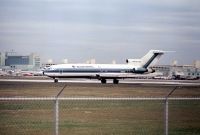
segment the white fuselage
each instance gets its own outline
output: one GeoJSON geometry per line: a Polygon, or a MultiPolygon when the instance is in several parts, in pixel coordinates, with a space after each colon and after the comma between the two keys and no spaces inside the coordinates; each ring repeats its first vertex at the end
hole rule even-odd
{"type": "MultiPolygon", "coordinates": [[[[140,68],[129,64],[60,64],[58,65],[54,65],[50,67],[44,71],[44,74],[50,77],[61,78],[94,78],[104,75],[105,78],[111,78],[126,74],[134,73],[140,68]],[[106,74],[110,75],[106,77],[106,74]]],[[[141,70],[143,71],[138,71],[138,73],[142,73],[147,71],[145,70],[141,70]]]]}
{"type": "Polygon", "coordinates": [[[117,84],[119,78],[130,78],[135,73],[139,74],[146,73],[151,73],[155,71],[153,70],[148,68],[151,63],[153,63],[159,59],[161,55],[165,52],[158,50],[150,50],[145,56],[140,59],[127,59],[127,64],[64,64],[54,65],[48,68],[43,71],[43,74],[52,78],[54,78],[54,81],[57,82],[56,78],[94,78],[98,79],[102,81],[102,83],[106,83],[106,79],[113,79],[114,83],[117,84]]]}

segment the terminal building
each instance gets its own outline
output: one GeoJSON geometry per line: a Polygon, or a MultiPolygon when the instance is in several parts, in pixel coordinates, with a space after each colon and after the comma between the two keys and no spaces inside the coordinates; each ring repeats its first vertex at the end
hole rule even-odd
{"type": "Polygon", "coordinates": [[[162,76],[167,78],[170,79],[199,79],[200,77],[200,61],[196,61],[191,65],[179,65],[175,64],[169,65],[162,65],[154,66],[151,68],[155,69],[156,72],[158,72],[162,73],[162,76]]]}
{"type": "Polygon", "coordinates": [[[40,56],[36,55],[37,54],[32,53],[29,55],[20,55],[12,51],[13,52],[0,52],[0,66],[1,68],[12,69],[30,70],[35,70],[40,69],[41,65],[40,56]]]}

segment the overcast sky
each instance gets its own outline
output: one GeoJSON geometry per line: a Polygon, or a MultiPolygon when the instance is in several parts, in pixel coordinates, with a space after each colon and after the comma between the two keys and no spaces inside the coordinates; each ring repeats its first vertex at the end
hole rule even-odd
{"type": "Polygon", "coordinates": [[[157,49],[175,51],[177,53],[169,53],[163,56],[160,63],[164,64],[168,64],[173,60],[178,60],[179,64],[190,64],[194,60],[200,59],[200,0],[0,0],[0,51],[8,51],[13,49],[18,52],[28,54],[32,52],[38,53],[44,62],[51,58],[57,63],[61,62],[62,59],[66,58],[70,62],[74,63],[79,62],[83,62],[91,58],[95,58],[97,63],[110,63],[114,58],[119,63],[124,63],[126,58],[140,58],[151,49],[157,49]]]}

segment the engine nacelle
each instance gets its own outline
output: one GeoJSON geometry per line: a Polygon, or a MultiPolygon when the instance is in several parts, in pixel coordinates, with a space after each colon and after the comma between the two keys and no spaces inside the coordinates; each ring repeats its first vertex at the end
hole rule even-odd
{"type": "Polygon", "coordinates": [[[133,68],[133,73],[144,73],[148,71],[146,68],[133,68]]]}
{"type": "Polygon", "coordinates": [[[155,70],[151,68],[145,69],[147,68],[133,68],[133,73],[154,73],[155,71],[155,70]]]}

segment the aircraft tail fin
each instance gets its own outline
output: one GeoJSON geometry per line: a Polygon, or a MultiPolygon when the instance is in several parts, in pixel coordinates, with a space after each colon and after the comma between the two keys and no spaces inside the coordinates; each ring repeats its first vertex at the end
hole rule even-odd
{"type": "Polygon", "coordinates": [[[146,55],[141,58],[141,65],[140,66],[144,68],[146,68],[150,66],[151,64],[151,66],[156,64],[160,58],[164,53],[166,51],[156,50],[150,50],[146,55]]]}

